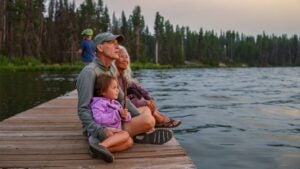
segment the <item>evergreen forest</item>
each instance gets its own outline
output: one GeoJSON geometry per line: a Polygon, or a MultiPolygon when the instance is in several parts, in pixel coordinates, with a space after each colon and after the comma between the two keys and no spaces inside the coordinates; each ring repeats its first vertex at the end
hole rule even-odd
{"type": "Polygon", "coordinates": [[[221,63],[227,65],[264,66],[300,66],[300,39],[298,35],[289,36],[285,34],[281,35],[268,34],[267,32],[254,36],[248,35],[232,30],[227,30],[219,32],[212,30],[204,30],[200,27],[199,30],[192,30],[187,26],[174,25],[157,11],[155,15],[154,31],[151,33],[150,29],[145,22],[141,7],[137,6],[133,9],[131,14],[127,14],[123,11],[120,18],[114,15],[109,16],[109,10],[102,0],[86,0],[81,4],[75,4],[75,1],[65,0],[2,0],[0,3],[0,57],[16,58],[22,59],[30,57],[34,58],[46,64],[55,64],[74,63],[79,61],[81,57],[76,54],[82,39],[81,31],[87,28],[91,28],[96,34],[101,32],[110,31],[116,34],[123,34],[126,40],[121,44],[127,47],[133,62],[165,64],[176,66],[193,63],[211,66],[219,66],[221,63]]]}

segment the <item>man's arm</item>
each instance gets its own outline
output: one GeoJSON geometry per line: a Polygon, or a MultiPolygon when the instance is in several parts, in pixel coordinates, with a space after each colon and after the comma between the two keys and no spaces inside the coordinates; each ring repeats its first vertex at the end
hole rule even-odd
{"type": "Polygon", "coordinates": [[[78,77],[76,85],[78,93],[78,114],[84,128],[85,129],[91,134],[95,137],[100,138],[98,139],[102,140],[106,138],[106,131],[107,129],[96,123],[93,118],[90,106],[90,102],[93,96],[94,85],[96,77],[96,75],[94,71],[90,68],[85,67],[80,73],[78,77]]]}
{"type": "MultiPolygon", "coordinates": [[[[140,115],[140,113],[136,107],[136,105],[135,107],[132,103],[128,98],[126,101],[126,107],[131,114],[133,118],[134,117],[140,115]]],[[[119,88],[119,94],[117,99],[123,106],[124,98],[124,93],[120,87],[119,88]]]]}

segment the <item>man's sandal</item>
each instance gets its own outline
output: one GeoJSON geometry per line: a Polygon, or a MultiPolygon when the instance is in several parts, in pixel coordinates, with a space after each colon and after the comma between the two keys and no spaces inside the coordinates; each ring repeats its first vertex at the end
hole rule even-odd
{"type": "Polygon", "coordinates": [[[167,129],[160,128],[156,128],[155,130],[150,132],[144,133],[138,135],[133,137],[133,139],[135,143],[146,144],[155,144],[160,145],[165,143],[172,139],[173,135],[173,132],[171,130],[167,129]]]}
{"type": "Polygon", "coordinates": [[[114,157],[113,155],[108,149],[101,145],[95,144],[90,144],[89,151],[90,155],[94,158],[100,158],[104,160],[106,162],[110,163],[114,161],[114,157]]]}
{"type": "Polygon", "coordinates": [[[181,121],[179,120],[175,120],[170,118],[170,120],[168,122],[160,124],[156,124],[155,127],[158,128],[174,128],[180,125],[181,123],[181,121]]]}

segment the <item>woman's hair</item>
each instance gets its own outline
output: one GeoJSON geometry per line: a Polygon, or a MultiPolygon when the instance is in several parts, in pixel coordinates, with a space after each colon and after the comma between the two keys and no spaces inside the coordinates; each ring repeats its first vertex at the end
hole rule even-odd
{"type": "MultiPolygon", "coordinates": [[[[128,64],[127,69],[125,69],[122,75],[123,78],[125,78],[128,84],[133,83],[138,83],[138,80],[132,77],[132,70],[130,64],[131,63],[129,53],[128,55],[127,49],[123,46],[119,45],[119,48],[124,54],[128,56],[128,64]]],[[[117,67],[115,63],[115,62],[114,60],[113,65],[116,69],[116,74],[119,75],[121,74],[118,71],[117,67]]]]}
{"type": "Polygon", "coordinates": [[[116,78],[107,74],[101,73],[103,74],[98,75],[96,78],[94,88],[94,96],[98,97],[102,96],[102,93],[106,91],[109,87],[111,84],[113,80],[114,80],[118,81],[117,80],[116,78]]]}

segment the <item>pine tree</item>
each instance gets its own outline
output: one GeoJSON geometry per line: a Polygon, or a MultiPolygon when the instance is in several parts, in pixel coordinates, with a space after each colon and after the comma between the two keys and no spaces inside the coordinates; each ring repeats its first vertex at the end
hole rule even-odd
{"type": "Polygon", "coordinates": [[[133,11],[131,17],[131,21],[133,26],[133,30],[135,37],[134,35],[135,42],[134,47],[135,45],[135,49],[133,58],[139,61],[141,56],[141,50],[142,46],[141,41],[141,34],[143,30],[144,26],[144,19],[141,13],[141,9],[140,6],[136,6],[133,11]]]}
{"type": "Polygon", "coordinates": [[[160,55],[163,51],[162,48],[163,50],[163,44],[164,28],[164,18],[158,13],[160,12],[156,12],[156,14],[154,26],[155,35],[156,43],[155,53],[156,57],[155,62],[156,64],[160,63],[161,58],[160,55]]]}
{"type": "Polygon", "coordinates": [[[7,48],[6,44],[7,34],[7,1],[3,0],[5,1],[0,1],[0,54],[4,54],[7,55],[7,48]]]}

